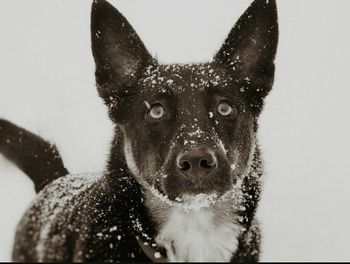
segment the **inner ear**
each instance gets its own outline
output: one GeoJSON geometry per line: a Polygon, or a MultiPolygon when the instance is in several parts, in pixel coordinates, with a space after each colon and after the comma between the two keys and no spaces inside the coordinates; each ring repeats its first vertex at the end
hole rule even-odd
{"type": "Polygon", "coordinates": [[[104,0],[94,0],[92,5],[91,20],[91,32],[92,50],[96,66],[96,81],[100,95],[104,98],[111,96],[111,94],[120,92],[128,87],[132,87],[138,79],[143,68],[148,64],[152,63],[152,58],[139,37],[132,27],[121,13],[114,7],[104,0]]]}
{"type": "Polygon", "coordinates": [[[236,80],[238,79],[243,83],[241,89],[245,92],[251,106],[261,109],[264,98],[271,89],[274,78],[274,63],[278,41],[278,27],[277,8],[275,0],[255,0],[241,17],[231,31],[222,47],[214,58],[214,62],[225,66],[236,80]]]}

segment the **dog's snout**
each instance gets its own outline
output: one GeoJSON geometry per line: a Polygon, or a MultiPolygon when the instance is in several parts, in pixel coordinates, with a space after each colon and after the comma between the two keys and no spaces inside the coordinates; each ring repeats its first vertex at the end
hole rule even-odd
{"type": "Polygon", "coordinates": [[[184,175],[191,178],[198,177],[200,178],[208,175],[217,168],[217,159],[215,153],[210,149],[206,147],[200,147],[196,148],[193,148],[185,150],[179,154],[176,160],[178,170],[184,175]]]}

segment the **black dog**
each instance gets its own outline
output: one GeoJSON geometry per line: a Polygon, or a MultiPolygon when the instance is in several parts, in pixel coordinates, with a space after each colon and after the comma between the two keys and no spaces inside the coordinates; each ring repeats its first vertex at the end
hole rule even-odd
{"type": "Polygon", "coordinates": [[[69,175],[55,147],[42,139],[4,120],[0,120],[0,151],[31,177],[39,194],[18,226],[13,255],[15,261],[179,261],[258,261],[260,234],[255,214],[260,194],[260,183],[262,174],[260,154],[256,139],[257,121],[263,107],[263,100],[272,88],[274,77],[274,62],[278,39],[277,10],[275,0],[255,0],[239,20],[212,62],[204,64],[182,65],[160,65],[149,54],[140,39],[124,17],[114,8],[104,0],[95,0],[92,7],[91,23],[92,49],[96,65],[96,81],[99,94],[108,106],[109,114],[115,125],[115,137],[112,145],[108,168],[103,175],[69,175]]]}

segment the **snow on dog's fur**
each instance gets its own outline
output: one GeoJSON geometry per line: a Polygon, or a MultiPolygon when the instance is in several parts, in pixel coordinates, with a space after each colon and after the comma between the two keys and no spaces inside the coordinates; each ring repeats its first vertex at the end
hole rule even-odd
{"type": "Polygon", "coordinates": [[[262,163],[257,139],[258,119],[263,108],[264,100],[272,87],[274,79],[274,63],[278,38],[277,10],[275,1],[255,0],[239,20],[214,58],[209,63],[163,65],[153,58],[127,20],[112,6],[104,0],[93,0],[91,17],[91,40],[96,69],[95,75],[98,93],[108,106],[109,115],[115,126],[115,134],[106,171],[99,177],[92,180],[83,176],[69,176],[55,147],[42,139],[0,118],[0,151],[27,173],[34,182],[37,191],[41,191],[18,226],[13,254],[14,261],[93,261],[97,262],[138,261],[212,261],[257,262],[259,258],[260,233],[256,217],[256,211],[260,196],[262,176],[262,163]]]}
{"type": "Polygon", "coordinates": [[[237,188],[235,194],[232,190],[231,197],[218,199],[216,195],[199,195],[192,197],[183,197],[181,203],[164,201],[167,198],[160,199],[153,193],[149,195],[146,203],[153,203],[149,208],[154,208],[151,212],[154,217],[160,222],[160,231],[156,238],[157,243],[166,249],[169,260],[174,261],[229,261],[236,250],[238,246],[238,240],[244,229],[239,223],[239,218],[235,211],[227,209],[234,206],[231,201],[236,202],[242,198],[242,192],[237,188]],[[236,197],[233,198],[233,192],[236,197]]]}

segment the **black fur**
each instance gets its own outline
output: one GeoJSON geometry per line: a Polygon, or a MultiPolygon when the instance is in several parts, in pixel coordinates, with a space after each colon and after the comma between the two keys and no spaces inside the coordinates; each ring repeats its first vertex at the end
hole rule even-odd
{"type": "Polygon", "coordinates": [[[68,172],[64,165],[60,155],[55,145],[46,141],[38,136],[5,120],[0,119],[0,152],[8,159],[13,162],[25,173],[32,179],[36,192],[38,192],[44,188],[48,184],[60,177],[68,174],[68,172]]]}
{"type": "MultiPolygon", "coordinates": [[[[263,100],[272,88],[274,76],[274,65],[278,36],[277,13],[275,0],[255,0],[239,20],[212,62],[204,64],[182,65],[161,65],[151,57],[140,39],[124,17],[113,7],[104,0],[95,0],[92,5],[91,22],[92,49],[96,65],[96,81],[99,94],[109,108],[109,114],[115,125],[115,135],[106,172],[100,178],[90,178],[84,175],[62,177],[52,182],[57,177],[51,175],[60,167],[59,176],[66,174],[62,161],[58,160],[59,165],[44,170],[44,174],[38,169],[24,169],[33,162],[31,158],[21,159],[19,145],[8,146],[0,139],[0,151],[22,168],[33,180],[38,190],[50,182],[40,193],[33,205],[27,212],[18,227],[13,255],[15,261],[150,261],[137,243],[137,236],[165,256],[165,249],[157,245],[155,239],[164,221],[166,208],[154,206],[147,186],[153,186],[161,195],[165,195],[173,202],[183,195],[215,192],[222,196],[242,178],[241,199],[231,202],[239,207],[226,207],[216,210],[217,217],[234,222],[243,229],[238,238],[238,248],[232,255],[231,262],[257,262],[259,257],[260,233],[255,214],[261,190],[262,167],[259,148],[256,141],[257,121],[263,106],[263,100]],[[217,167],[203,178],[193,178],[177,167],[177,160],[180,154],[203,146],[215,156],[217,167]],[[153,106],[161,106],[165,114],[159,119],[151,118],[150,112],[153,106]],[[219,115],[218,106],[223,103],[230,105],[232,110],[228,116],[219,115]],[[221,216],[220,209],[230,213],[221,216]]],[[[38,151],[42,153],[49,145],[40,138],[26,132],[29,143],[26,148],[37,146],[29,156],[38,151]]],[[[1,132],[4,138],[16,134],[20,129],[2,120],[11,129],[1,132]]]]}

